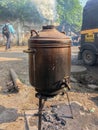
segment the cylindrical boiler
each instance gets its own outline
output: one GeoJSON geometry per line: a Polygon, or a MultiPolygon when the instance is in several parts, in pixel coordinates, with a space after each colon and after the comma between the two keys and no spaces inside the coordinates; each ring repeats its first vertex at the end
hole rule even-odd
{"type": "Polygon", "coordinates": [[[56,30],[54,26],[43,26],[43,30],[38,33],[34,30],[31,30],[31,36],[28,42],[28,49],[29,50],[25,51],[29,53],[29,77],[31,85],[34,87],[37,92],[45,96],[53,96],[57,94],[63,90],[64,83],[69,80],[70,76],[71,57],[71,42],[70,38],[65,35],[65,34],[60,32],[56,30]]]}

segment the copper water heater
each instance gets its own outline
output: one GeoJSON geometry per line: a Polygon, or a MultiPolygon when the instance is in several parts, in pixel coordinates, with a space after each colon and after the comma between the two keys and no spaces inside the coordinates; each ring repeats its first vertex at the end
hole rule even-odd
{"type": "Polygon", "coordinates": [[[29,53],[29,77],[31,85],[34,87],[36,91],[42,95],[48,96],[52,96],[56,95],[62,91],[63,91],[64,87],[64,86],[68,85],[68,84],[70,77],[71,59],[71,42],[70,38],[65,35],[65,34],[60,32],[55,29],[55,27],[50,25],[51,26],[43,26],[43,30],[38,33],[34,30],[31,30],[31,36],[28,42],[28,50],[25,52],[29,53]]]}

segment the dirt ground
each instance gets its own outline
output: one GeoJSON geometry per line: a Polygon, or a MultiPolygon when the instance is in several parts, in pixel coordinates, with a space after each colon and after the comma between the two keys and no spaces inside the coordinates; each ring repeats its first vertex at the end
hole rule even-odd
{"type": "MultiPolygon", "coordinates": [[[[24,53],[23,54],[23,50],[27,49],[27,46],[21,46],[19,47],[12,47],[11,50],[7,51],[5,51],[5,47],[0,47],[0,106],[2,106],[6,108],[13,109],[17,110],[17,113],[21,115],[25,114],[24,113],[24,111],[28,110],[37,109],[38,107],[38,100],[35,96],[35,92],[33,88],[33,87],[30,86],[28,72],[28,54],[24,53]],[[3,90],[7,89],[6,88],[8,82],[10,82],[10,69],[13,68],[16,73],[23,84],[21,86],[18,93],[9,93],[3,90]]],[[[98,117],[98,91],[96,90],[90,89],[85,85],[82,87],[78,85],[80,84],[71,82],[71,84],[70,84],[72,88],[70,92],[69,91],[69,95],[71,102],[76,101],[80,103],[86,110],[94,114],[98,117]]],[[[25,130],[25,126],[24,123],[25,121],[23,116],[19,116],[16,120],[0,123],[0,130],[25,130]]],[[[95,64],[97,65],[91,67],[85,66],[87,69],[87,73],[93,76],[95,80],[98,80],[98,64],[95,64]]],[[[48,106],[55,103],[62,103],[67,102],[66,95],[62,97],[60,96],[55,97],[53,100],[51,100],[47,101],[46,106],[48,106]]],[[[72,47],[72,55],[77,55],[78,49],[77,47],[72,47]]],[[[96,129],[89,129],[91,130],[97,130],[98,127],[94,128],[96,129]]],[[[98,125],[98,124],[96,125],[97,127],[98,125]]],[[[89,130],[88,129],[84,129],[87,130],[89,130]]]]}

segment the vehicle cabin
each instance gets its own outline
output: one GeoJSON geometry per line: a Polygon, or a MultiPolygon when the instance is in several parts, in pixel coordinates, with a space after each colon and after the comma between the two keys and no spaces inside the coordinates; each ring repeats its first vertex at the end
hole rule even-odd
{"type": "Polygon", "coordinates": [[[93,65],[97,62],[98,56],[98,13],[97,15],[98,9],[98,0],[91,0],[87,2],[83,10],[83,18],[81,32],[81,38],[80,49],[79,56],[78,54],[79,59],[82,59],[85,64],[88,65],[93,65]]]}

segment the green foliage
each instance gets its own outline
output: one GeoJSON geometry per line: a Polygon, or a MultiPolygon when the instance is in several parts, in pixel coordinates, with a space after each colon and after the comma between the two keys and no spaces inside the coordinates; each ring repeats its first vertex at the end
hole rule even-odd
{"type": "Polygon", "coordinates": [[[67,25],[75,31],[79,31],[81,26],[82,16],[82,6],[80,5],[80,1],[78,0],[57,0],[57,12],[59,17],[58,18],[58,22],[60,23],[64,22],[62,23],[66,23],[64,24],[67,25]]]}
{"type": "MultiPolygon", "coordinates": [[[[38,1],[34,3],[34,0],[0,0],[0,17],[2,20],[11,19],[9,20],[14,20],[18,19],[22,21],[28,21],[36,23],[41,23],[45,20],[47,21],[50,19],[48,18],[54,17],[55,13],[51,14],[51,11],[52,5],[49,6],[48,2],[45,0],[45,3],[43,0],[41,5],[41,1],[39,0],[38,1]],[[44,8],[38,12],[37,6],[42,7],[44,8]],[[48,10],[50,11],[47,11],[48,10]]],[[[63,24],[63,23],[70,28],[71,28],[76,31],[79,31],[81,25],[82,17],[82,8],[80,4],[79,0],[56,0],[57,2],[57,11],[58,17],[57,21],[61,24],[63,24]]]]}
{"type": "Polygon", "coordinates": [[[36,7],[32,1],[33,0],[0,0],[0,17],[3,19],[7,19],[5,18],[12,19],[19,19],[23,21],[25,20],[26,21],[30,21],[35,22],[39,21],[37,22],[41,22],[41,18],[39,13],[36,8],[36,7]]]}

